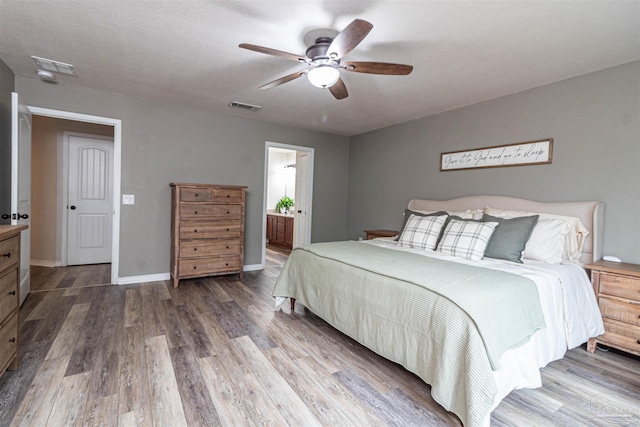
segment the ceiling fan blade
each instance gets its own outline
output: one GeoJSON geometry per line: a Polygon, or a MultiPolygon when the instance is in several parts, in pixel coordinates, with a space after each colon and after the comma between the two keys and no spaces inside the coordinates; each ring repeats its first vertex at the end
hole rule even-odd
{"type": "Polygon", "coordinates": [[[329,88],[330,92],[332,93],[335,98],[339,100],[348,97],[348,92],[344,83],[342,79],[340,77],[337,82],[329,88]]]}
{"type": "Polygon", "coordinates": [[[336,36],[330,45],[327,51],[327,55],[333,59],[339,59],[343,57],[360,43],[372,29],[373,25],[365,20],[356,19],[352,22],[336,36]]]}
{"type": "Polygon", "coordinates": [[[286,76],[280,78],[273,81],[260,86],[260,89],[269,89],[278,86],[296,79],[308,73],[308,70],[304,70],[302,71],[296,72],[286,76]]]}
{"type": "Polygon", "coordinates": [[[307,57],[286,52],[274,49],[256,45],[243,43],[238,47],[250,50],[275,56],[300,62],[307,62],[309,61],[307,57]]]}
{"type": "Polygon", "coordinates": [[[411,73],[413,69],[413,66],[409,65],[390,63],[378,62],[361,62],[358,61],[354,62],[346,62],[342,63],[346,71],[373,74],[396,75],[407,75],[411,73]]]}

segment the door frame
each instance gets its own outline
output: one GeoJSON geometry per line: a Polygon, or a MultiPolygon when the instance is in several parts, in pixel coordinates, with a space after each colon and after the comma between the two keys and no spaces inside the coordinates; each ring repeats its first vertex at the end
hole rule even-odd
{"type": "Polygon", "coordinates": [[[280,148],[295,151],[300,151],[308,153],[309,157],[309,163],[307,173],[307,225],[306,236],[308,241],[311,241],[312,211],[313,188],[314,154],[314,148],[287,144],[265,141],[265,148],[264,179],[262,221],[262,234],[261,257],[261,268],[264,269],[266,265],[266,216],[267,208],[268,184],[269,148],[280,148]]]}
{"type": "MultiPolygon", "coordinates": [[[[33,106],[27,106],[33,115],[43,116],[68,120],[106,125],[113,126],[114,130],[113,139],[114,156],[113,169],[113,191],[112,244],[111,267],[111,284],[119,284],[119,255],[120,249],[119,245],[120,227],[121,165],[122,121],[118,119],[44,108],[33,106]]],[[[66,241],[66,234],[64,238],[66,241]]]]}
{"type": "MultiPolygon", "coordinates": [[[[69,137],[76,136],[102,140],[110,142],[114,151],[114,164],[115,162],[115,156],[114,137],[71,131],[63,131],[62,146],[62,188],[59,193],[58,202],[61,210],[60,247],[59,247],[62,266],[68,265],[68,211],[65,207],[68,206],[69,182],[69,178],[68,174],[69,170],[69,137]]],[[[112,202],[112,207],[115,207],[116,201],[115,198],[112,202]]],[[[112,228],[113,226],[113,217],[112,219],[112,228]]],[[[115,172],[113,169],[111,172],[115,172]]],[[[115,175],[114,182],[115,184],[115,175]]],[[[112,242],[113,245],[113,237],[112,242]]]]}

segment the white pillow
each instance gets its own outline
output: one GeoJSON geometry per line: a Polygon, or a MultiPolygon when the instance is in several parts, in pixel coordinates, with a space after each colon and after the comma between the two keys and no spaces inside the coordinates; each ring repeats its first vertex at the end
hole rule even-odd
{"type": "Polygon", "coordinates": [[[569,222],[559,219],[539,219],[530,236],[523,253],[523,258],[554,264],[560,264],[563,260],[567,259],[565,244],[566,236],[571,232],[571,226],[569,222]]]}
{"type": "MultiPolygon", "coordinates": [[[[563,260],[580,261],[582,254],[582,249],[589,232],[579,218],[575,217],[546,213],[536,213],[498,209],[486,207],[484,212],[490,215],[505,218],[510,218],[535,215],[539,215],[539,220],[551,220],[555,219],[567,222],[570,226],[569,230],[564,233],[563,238],[561,242],[563,255],[563,260]]],[[[553,240],[559,241],[557,238],[553,240]]],[[[524,254],[523,257],[528,258],[524,254]]],[[[549,245],[547,244],[547,250],[549,245]]]]}
{"type": "Polygon", "coordinates": [[[437,250],[443,253],[476,261],[482,259],[486,250],[488,244],[498,224],[497,222],[459,221],[461,220],[451,219],[446,228],[438,246],[437,250]]]}
{"type": "Polygon", "coordinates": [[[443,225],[448,215],[432,216],[419,216],[411,214],[407,221],[398,241],[398,245],[402,246],[425,250],[434,250],[443,225]]]}

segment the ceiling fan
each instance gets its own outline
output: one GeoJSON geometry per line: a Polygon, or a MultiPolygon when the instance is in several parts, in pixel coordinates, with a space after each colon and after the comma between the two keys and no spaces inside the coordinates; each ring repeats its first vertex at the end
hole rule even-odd
{"type": "Polygon", "coordinates": [[[374,26],[370,23],[360,19],[356,19],[334,37],[323,36],[315,39],[315,43],[308,48],[304,56],[256,45],[243,43],[239,47],[307,64],[308,68],[277,79],[261,86],[260,89],[269,89],[294,80],[306,74],[310,82],[315,86],[321,88],[328,88],[336,99],[344,99],[349,95],[344,83],[340,76],[340,70],[362,73],[389,75],[409,75],[412,71],[414,66],[401,64],[378,62],[363,62],[359,61],[341,62],[342,58],[359,44],[367,35],[374,26]]]}

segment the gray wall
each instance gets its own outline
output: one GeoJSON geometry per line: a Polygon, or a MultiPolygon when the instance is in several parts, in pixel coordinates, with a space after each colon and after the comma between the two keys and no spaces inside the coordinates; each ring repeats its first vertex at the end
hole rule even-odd
{"type": "MultiPolygon", "coordinates": [[[[10,213],[11,169],[11,94],[14,89],[14,74],[1,59],[0,62],[0,215],[10,213]]],[[[0,218],[0,224],[9,224],[11,219],[3,220],[0,218]]]]}
{"type": "Polygon", "coordinates": [[[16,88],[28,105],[108,117],[122,120],[122,194],[135,194],[135,206],[121,206],[120,259],[120,277],[169,272],[170,224],[170,182],[195,182],[240,185],[248,185],[245,264],[260,264],[262,239],[265,141],[269,141],[315,148],[312,241],[341,240],[346,236],[348,159],[348,138],[257,121],[216,115],[200,110],[174,105],[165,105],[105,92],[70,86],[45,84],[34,78],[16,76],[16,88]]]}
{"type": "Polygon", "coordinates": [[[640,263],[640,62],[634,62],[414,121],[353,137],[350,144],[349,193],[347,235],[349,239],[363,236],[363,229],[376,228],[399,229],[403,210],[411,198],[447,199],[466,195],[491,194],[514,196],[540,201],[570,201],[599,200],[606,203],[604,253],[619,255],[624,261],[640,263]],[[554,137],[553,164],[530,166],[439,172],[440,153],[534,140],[554,137]]]}

